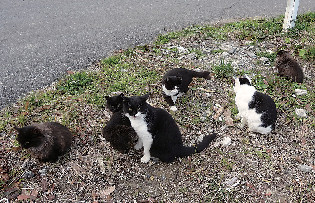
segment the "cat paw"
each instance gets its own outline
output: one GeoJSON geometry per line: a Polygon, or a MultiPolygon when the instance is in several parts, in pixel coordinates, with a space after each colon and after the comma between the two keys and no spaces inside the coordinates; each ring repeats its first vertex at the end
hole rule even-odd
{"type": "Polygon", "coordinates": [[[177,107],[176,106],[172,106],[171,105],[170,110],[175,111],[177,111],[177,107]]]}
{"type": "Polygon", "coordinates": [[[150,159],[150,156],[145,155],[141,158],[141,162],[144,163],[148,163],[150,159]]]}

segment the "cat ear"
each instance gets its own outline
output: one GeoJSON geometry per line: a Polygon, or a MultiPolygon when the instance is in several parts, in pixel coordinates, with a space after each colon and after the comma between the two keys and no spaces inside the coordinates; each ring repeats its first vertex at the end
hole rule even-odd
{"type": "Polygon", "coordinates": [[[144,95],[141,97],[142,100],[145,101],[149,98],[150,94],[151,93],[148,93],[144,95]]]}
{"type": "Polygon", "coordinates": [[[124,94],[122,93],[119,95],[122,99],[124,96],[124,94]]]}

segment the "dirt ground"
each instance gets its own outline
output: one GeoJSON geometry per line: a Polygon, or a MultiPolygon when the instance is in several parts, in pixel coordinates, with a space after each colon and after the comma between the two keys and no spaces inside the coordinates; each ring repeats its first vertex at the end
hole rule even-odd
{"type": "MultiPolygon", "coordinates": [[[[315,154],[314,126],[310,124],[314,119],[314,103],[307,110],[308,118],[297,120],[295,116],[279,111],[275,131],[267,135],[253,133],[239,127],[239,121],[235,117],[233,82],[230,78],[216,78],[213,73],[211,80],[195,79],[186,95],[179,99],[176,112],[171,112],[161,96],[160,81],[149,85],[153,93],[148,101],[154,106],[164,108],[169,111],[177,122],[183,135],[184,144],[189,145],[196,143],[201,136],[213,132],[218,133],[218,138],[204,151],[186,158],[179,158],[175,162],[168,164],[153,160],[146,164],[140,162],[142,151],[131,150],[130,154],[122,154],[112,149],[108,143],[101,137],[101,130],[111,116],[107,108],[101,109],[89,104],[78,102],[71,103],[71,108],[78,112],[75,119],[78,129],[73,129],[75,138],[70,152],[54,163],[40,163],[25,151],[16,146],[15,138],[16,133],[13,129],[1,134],[1,175],[3,180],[7,180],[2,189],[0,202],[25,200],[39,202],[55,201],[66,202],[161,202],[266,202],[311,202],[315,200],[315,180],[314,176],[315,154]],[[228,137],[232,142],[223,142],[228,137]]],[[[253,74],[259,71],[262,76],[272,76],[276,71],[272,62],[256,55],[257,50],[274,52],[278,46],[273,43],[263,43],[256,45],[246,42],[226,41],[220,42],[209,39],[200,41],[192,37],[182,40],[174,41],[162,46],[160,56],[155,56],[151,51],[139,52],[131,59],[145,64],[150,68],[160,67],[161,75],[171,68],[182,67],[193,69],[211,70],[214,65],[218,65],[221,61],[230,62],[235,70],[246,70],[253,74]],[[185,52],[191,48],[201,50],[201,55],[185,52]],[[173,63],[171,58],[177,58],[179,62],[173,63]],[[171,52],[173,47],[177,49],[176,53],[171,52]],[[224,50],[218,52],[212,50],[224,50]]],[[[309,94],[313,94],[315,71],[311,63],[302,62],[306,77],[305,82],[309,94]]],[[[14,112],[22,104],[18,103],[10,108],[14,112]]],[[[99,67],[91,67],[96,72],[99,67]]],[[[294,95],[294,89],[290,90],[294,95]]],[[[282,97],[281,92],[278,97],[282,97]]]]}

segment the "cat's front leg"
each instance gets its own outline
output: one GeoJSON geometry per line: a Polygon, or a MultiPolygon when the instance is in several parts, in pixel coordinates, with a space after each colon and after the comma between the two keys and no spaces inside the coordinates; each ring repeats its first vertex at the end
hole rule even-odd
{"type": "Polygon", "coordinates": [[[169,96],[165,94],[163,94],[165,100],[168,104],[170,106],[170,110],[174,111],[178,110],[177,109],[175,105],[176,98],[174,102],[173,97],[174,96],[169,96]]]}
{"type": "Polygon", "coordinates": [[[153,141],[152,137],[147,137],[143,139],[144,154],[142,158],[141,157],[141,162],[144,163],[150,162],[149,161],[151,157],[150,154],[150,149],[153,141]]]}
{"type": "Polygon", "coordinates": [[[143,144],[142,140],[139,138],[138,139],[138,140],[135,146],[134,147],[135,150],[138,150],[142,148],[143,144]]]}

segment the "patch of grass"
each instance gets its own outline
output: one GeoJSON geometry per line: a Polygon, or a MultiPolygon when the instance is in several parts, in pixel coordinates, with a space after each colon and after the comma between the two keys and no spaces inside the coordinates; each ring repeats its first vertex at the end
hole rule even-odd
{"type": "MultiPolygon", "coordinates": [[[[112,66],[116,65],[120,63],[122,59],[121,55],[113,55],[113,56],[105,58],[106,59],[101,60],[101,64],[103,65],[107,65],[112,66]]],[[[125,53],[129,54],[132,52],[128,51],[125,53]]]]}
{"type": "Polygon", "coordinates": [[[232,171],[234,163],[230,161],[226,158],[222,158],[221,165],[225,168],[230,171],[232,171]]]}
{"type": "Polygon", "coordinates": [[[267,52],[256,52],[256,55],[260,57],[265,57],[269,59],[271,63],[272,62],[273,63],[275,61],[276,57],[276,53],[275,52],[271,53],[267,52]]]}
{"type": "Polygon", "coordinates": [[[59,91],[63,94],[67,93],[72,95],[84,93],[83,92],[90,87],[92,87],[92,84],[94,80],[94,77],[92,73],[82,72],[84,71],[76,73],[70,75],[64,80],[58,83],[57,87],[58,91],[59,91]]]}
{"type": "Polygon", "coordinates": [[[221,61],[220,65],[217,65],[212,68],[213,73],[214,73],[216,78],[225,78],[232,77],[234,73],[234,70],[231,64],[232,63],[227,63],[227,64],[223,61],[225,60],[221,60],[221,61]]]}
{"type": "Polygon", "coordinates": [[[225,51],[221,49],[214,49],[216,50],[211,50],[211,54],[223,53],[225,51]]]}
{"type": "Polygon", "coordinates": [[[265,159],[270,160],[270,156],[264,149],[263,151],[259,150],[254,150],[254,153],[261,159],[265,159]]]}
{"type": "Polygon", "coordinates": [[[305,49],[299,49],[299,56],[303,59],[311,60],[315,60],[315,46],[311,46],[313,47],[308,47],[305,49]]]}
{"type": "Polygon", "coordinates": [[[153,70],[150,70],[144,67],[135,67],[130,64],[125,64],[124,66],[108,67],[104,67],[102,72],[103,77],[102,79],[104,87],[108,93],[115,92],[127,92],[132,94],[143,93],[146,86],[150,84],[154,83],[158,80],[159,76],[157,72],[153,70]]]}
{"type": "Polygon", "coordinates": [[[206,55],[199,49],[190,49],[189,52],[191,53],[195,53],[197,59],[199,59],[203,57],[204,56],[206,55]]]}
{"type": "Polygon", "coordinates": [[[161,45],[169,43],[170,41],[174,39],[177,39],[184,34],[180,33],[182,32],[172,32],[167,34],[161,35],[159,35],[156,40],[155,43],[155,45],[161,45]]]}

